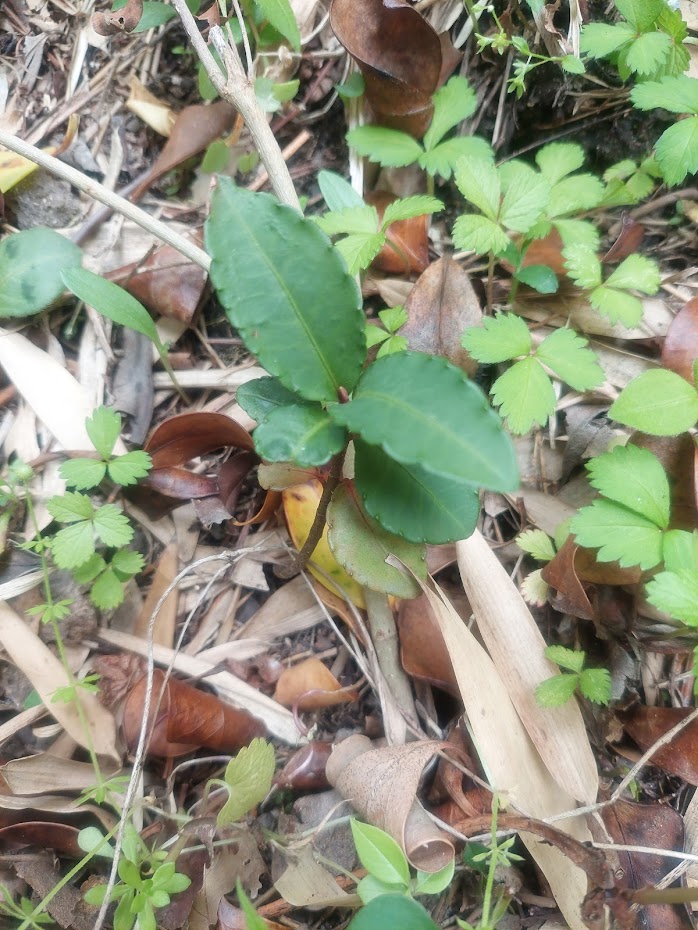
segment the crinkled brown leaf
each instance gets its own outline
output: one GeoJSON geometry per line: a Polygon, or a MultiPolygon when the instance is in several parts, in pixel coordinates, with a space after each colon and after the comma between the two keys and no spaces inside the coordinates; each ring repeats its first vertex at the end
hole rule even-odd
{"type": "MultiPolygon", "coordinates": [[[[647,750],[661,737],[690,714],[694,708],[660,707],[649,707],[642,705],[637,705],[627,710],[618,712],[617,715],[625,730],[643,752],[647,750]]],[[[649,763],[683,779],[693,785],[698,786],[698,721],[693,721],[680,731],[668,745],[662,746],[652,755],[649,763]]]]}
{"type": "Polygon", "coordinates": [[[110,36],[120,33],[130,33],[135,29],[141,18],[143,11],[143,0],[127,0],[126,4],[119,10],[115,12],[97,12],[92,15],[92,26],[99,35],[110,36]]]}
{"type": "Polygon", "coordinates": [[[461,346],[461,337],[466,327],[478,325],[482,318],[481,306],[467,273],[449,256],[445,255],[426,269],[413,287],[404,306],[409,319],[399,332],[406,340],[411,350],[444,356],[471,376],[475,375],[478,365],[461,346]]]}
{"type": "Polygon", "coordinates": [[[365,96],[373,111],[376,123],[421,137],[429,126],[433,112],[431,96],[437,88],[442,66],[442,51],[439,36],[418,11],[403,0],[333,0],[330,13],[330,21],[336,36],[359,65],[365,81],[365,96]]]}
{"type": "Polygon", "coordinates": [[[698,356],[698,298],[693,298],[684,305],[672,322],[666,335],[662,351],[661,361],[663,366],[678,373],[687,380],[694,384],[694,366],[698,356]]]}
{"type": "Polygon", "coordinates": [[[358,694],[353,688],[343,688],[329,669],[318,658],[312,657],[284,670],[279,678],[276,687],[275,700],[287,707],[296,707],[302,711],[316,710],[342,703],[349,702],[358,699],[358,694]]]}

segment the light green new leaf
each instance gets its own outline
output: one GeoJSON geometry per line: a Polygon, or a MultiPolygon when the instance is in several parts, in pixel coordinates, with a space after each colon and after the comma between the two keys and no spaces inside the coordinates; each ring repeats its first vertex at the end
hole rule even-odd
{"type": "Polygon", "coordinates": [[[664,7],[662,0],[616,0],[616,7],[621,14],[632,26],[637,32],[645,32],[653,25],[661,13],[664,7]]]}
{"type": "Polygon", "coordinates": [[[500,408],[500,414],[506,419],[508,427],[513,433],[521,435],[526,433],[536,424],[542,427],[555,410],[556,396],[550,379],[535,357],[529,357],[517,362],[495,381],[491,391],[494,404],[500,408]]]}
{"type": "Polygon", "coordinates": [[[535,160],[541,172],[551,186],[555,185],[561,179],[577,170],[583,165],[585,158],[583,147],[573,143],[561,143],[557,142],[546,145],[537,152],[535,160]]]}
{"type": "Polygon", "coordinates": [[[575,691],[579,680],[579,676],[575,674],[561,674],[542,681],[535,689],[535,694],[536,700],[541,707],[557,707],[564,704],[573,697],[575,691]]]}
{"type": "Polygon", "coordinates": [[[509,245],[510,241],[508,236],[498,223],[485,216],[473,214],[466,214],[457,218],[452,231],[453,241],[459,249],[475,251],[479,256],[491,252],[497,255],[503,253],[509,245]]]}
{"type": "Polygon", "coordinates": [[[94,553],[87,561],[82,563],[79,567],[73,570],[73,578],[76,583],[81,584],[88,584],[91,582],[107,568],[107,564],[100,554],[94,553]]]}
{"type": "Polygon", "coordinates": [[[408,319],[408,314],[403,305],[399,305],[394,307],[386,308],[378,313],[379,318],[389,333],[394,333],[404,325],[408,319]]]}
{"type": "Polygon", "coordinates": [[[371,233],[352,234],[335,242],[335,247],[346,263],[347,270],[350,275],[355,275],[360,271],[368,267],[379,252],[387,238],[383,232],[371,233]]]}
{"type": "Polygon", "coordinates": [[[599,178],[590,174],[579,174],[565,178],[553,186],[546,211],[546,215],[550,220],[568,214],[589,210],[597,206],[604,197],[605,187],[599,178]]]}
{"type": "Polygon", "coordinates": [[[237,821],[265,798],[271,789],[275,767],[275,755],[273,745],[260,738],[256,738],[238,752],[237,756],[228,763],[224,777],[230,796],[216,818],[218,827],[226,826],[237,821]]]}
{"type": "Polygon", "coordinates": [[[296,52],[300,52],[301,40],[298,24],[290,4],[288,0],[256,0],[265,17],[278,32],[287,39],[296,52]]]}
{"type": "Polygon", "coordinates": [[[599,561],[618,561],[623,568],[638,565],[643,569],[652,568],[662,560],[662,532],[653,522],[621,505],[605,499],[600,499],[583,508],[572,518],[570,526],[578,544],[590,548],[597,548],[599,561]]]}
{"type": "Polygon", "coordinates": [[[135,450],[110,460],[108,467],[109,478],[115,483],[124,486],[134,485],[140,479],[146,476],[152,467],[152,461],[149,454],[141,450],[135,450]]]}
{"type": "Polygon", "coordinates": [[[622,505],[649,520],[661,529],[667,529],[670,512],[670,490],[666,474],[659,460],[648,450],[630,444],[617,447],[612,451],[595,457],[587,464],[590,483],[605,497],[622,505]]]}
{"type": "Polygon", "coordinates": [[[531,529],[519,534],[516,538],[516,542],[521,549],[529,554],[537,560],[546,562],[550,561],[554,558],[556,553],[554,545],[551,539],[544,531],[536,529],[531,529]]]}
{"type": "Polygon", "coordinates": [[[610,673],[606,668],[596,668],[594,669],[587,669],[582,672],[579,679],[579,687],[582,694],[588,700],[601,705],[608,705],[611,699],[612,693],[612,685],[610,673]]]}
{"type": "Polygon", "coordinates": [[[132,539],[134,531],[125,514],[115,504],[104,504],[96,511],[93,518],[93,524],[95,532],[100,540],[107,546],[116,548],[127,545],[132,539]]]}
{"type": "Polygon", "coordinates": [[[111,568],[116,572],[117,576],[124,580],[137,574],[143,569],[145,563],[143,556],[139,553],[129,549],[119,549],[113,556],[110,563],[111,568]]]}
{"type": "Polygon", "coordinates": [[[552,224],[559,234],[565,248],[576,245],[584,247],[586,251],[596,252],[600,244],[600,233],[593,223],[583,220],[564,218],[556,218],[552,224]]]}
{"type": "Polygon", "coordinates": [[[418,159],[418,164],[432,176],[438,175],[448,181],[454,169],[461,158],[476,159],[493,161],[492,149],[485,140],[477,136],[456,136],[442,142],[432,149],[421,154],[418,159]]]}
{"type": "Polygon", "coordinates": [[[111,455],[121,431],[121,416],[114,410],[101,405],[93,411],[92,416],[86,419],[85,424],[87,433],[95,448],[103,459],[108,459],[111,455]]]}
{"type": "Polygon", "coordinates": [[[440,357],[413,352],[402,352],[377,359],[363,374],[350,403],[333,405],[329,411],[336,421],[371,444],[381,446],[390,457],[406,465],[416,464],[428,472],[457,481],[499,490],[516,488],[518,478],[513,447],[497,416],[491,409],[481,391],[457,368],[440,357]]]}
{"type": "Polygon", "coordinates": [[[653,606],[669,614],[676,619],[691,626],[698,626],[698,574],[695,569],[681,569],[674,572],[667,571],[659,573],[651,580],[646,589],[647,599],[653,606]]]}
{"type": "Polygon", "coordinates": [[[500,221],[508,229],[523,233],[528,232],[545,210],[550,200],[550,185],[544,177],[529,166],[520,162],[513,161],[503,164],[499,170],[502,181],[503,197],[500,214],[500,221]]]}
{"type": "Polygon", "coordinates": [[[584,26],[581,32],[580,43],[580,51],[589,57],[595,59],[607,57],[615,52],[634,38],[635,33],[632,27],[628,23],[620,22],[613,25],[598,23],[591,23],[584,26]]]}
{"type": "Polygon", "coordinates": [[[290,461],[302,467],[321,466],[343,448],[347,441],[346,431],[330,418],[329,414],[317,405],[292,405],[278,408],[270,412],[254,432],[255,449],[260,456],[270,462],[290,461]]]}
{"type": "Polygon", "coordinates": [[[674,186],[683,181],[687,174],[698,172],[698,117],[691,117],[677,122],[668,128],[660,137],[655,146],[655,155],[662,171],[663,178],[669,186],[674,186]]]}
{"type": "Polygon", "coordinates": [[[97,459],[77,458],[62,463],[59,470],[61,477],[65,480],[67,485],[80,490],[85,490],[97,487],[102,481],[106,474],[106,463],[97,459]]]}
{"type": "Polygon", "coordinates": [[[380,344],[391,338],[391,334],[375,323],[369,322],[366,327],[367,346],[369,349],[376,345],[380,344]]]}
{"type": "Polygon", "coordinates": [[[642,301],[633,295],[618,289],[602,285],[594,289],[589,295],[589,301],[592,307],[598,311],[601,315],[607,317],[611,323],[621,322],[626,328],[631,328],[638,324],[642,317],[644,311],[642,301]]]}
{"type": "Polygon", "coordinates": [[[569,54],[562,57],[559,61],[561,68],[565,71],[572,74],[584,74],[586,71],[585,65],[583,61],[575,55],[569,54]]]}
{"type": "Polygon", "coordinates": [[[698,393],[693,386],[676,373],[662,369],[653,369],[638,376],[626,386],[609,410],[609,416],[619,422],[652,435],[666,436],[677,435],[693,427],[698,419],[698,393]]]}
{"type": "Polygon", "coordinates": [[[688,113],[698,114],[698,79],[682,75],[670,77],[665,77],[658,81],[650,81],[636,84],[631,90],[631,100],[636,107],[642,110],[648,110],[660,108],[679,114],[688,113]]]}
{"type": "Polygon", "coordinates": [[[212,257],[211,278],[231,322],[239,330],[249,350],[259,358],[261,364],[288,388],[307,400],[335,401],[340,386],[351,392],[360,374],[365,354],[364,316],[357,285],[345,268],[340,256],[316,225],[268,194],[258,194],[236,187],[229,178],[221,178],[212,196],[211,213],[206,225],[206,247],[212,257]]]}
{"type": "Polygon", "coordinates": [[[474,205],[489,219],[495,223],[498,219],[500,207],[501,189],[500,177],[497,170],[489,159],[463,159],[458,162],[455,169],[455,176],[456,184],[466,200],[474,205]]]}
{"type": "Polygon", "coordinates": [[[414,894],[439,894],[450,886],[455,870],[455,858],[444,867],[436,872],[429,873],[418,870],[413,889],[414,894]]]}
{"type": "Polygon", "coordinates": [[[29,316],[45,309],[60,297],[65,290],[61,270],[80,266],[82,255],[81,250],[69,240],[52,229],[38,227],[5,236],[0,243],[0,318],[29,316]]]}
{"type": "Polygon", "coordinates": [[[112,569],[107,568],[97,579],[93,584],[90,590],[90,599],[93,604],[101,610],[110,610],[116,607],[124,601],[124,585],[112,569]]]}
{"type": "Polygon", "coordinates": [[[437,198],[425,195],[416,195],[397,200],[386,206],[381,223],[381,227],[384,231],[391,223],[437,212],[444,208],[444,204],[437,198]]]}
{"type": "Polygon", "coordinates": [[[76,568],[86,562],[95,553],[94,533],[91,521],[83,521],[64,527],[53,537],[52,546],[52,555],[59,568],[70,569],[76,568]]]}
{"type": "Polygon", "coordinates": [[[664,534],[663,543],[663,558],[666,570],[671,571],[677,571],[684,569],[695,572],[698,576],[698,529],[691,533],[680,530],[670,530],[664,534]]]}
{"type": "Polygon", "coordinates": [[[332,211],[315,218],[316,224],[329,236],[341,234],[363,233],[372,234],[377,232],[379,226],[377,210],[371,205],[364,204],[360,206],[347,207],[337,211],[332,211]]]}
{"type": "Polygon", "coordinates": [[[560,667],[576,673],[581,673],[583,668],[586,655],[584,651],[570,649],[560,645],[552,645],[545,648],[545,657],[560,667]]]}
{"type": "Polygon", "coordinates": [[[606,286],[621,289],[633,289],[649,295],[655,294],[659,288],[661,281],[660,269],[656,262],[644,256],[634,253],[627,257],[609,277],[605,282],[606,286]]]}
{"type": "Polygon", "coordinates": [[[648,75],[653,74],[666,58],[672,46],[672,40],[666,33],[659,31],[645,33],[638,37],[630,46],[627,51],[626,62],[629,69],[641,75],[648,75]]]}
{"type": "Polygon", "coordinates": [[[328,170],[321,170],[318,175],[318,185],[325,201],[330,211],[337,212],[350,207],[364,207],[364,201],[351,184],[338,174],[328,170]]]}
{"type": "Polygon", "coordinates": [[[347,142],[361,155],[368,157],[370,161],[378,163],[386,167],[403,167],[415,162],[423,152],[421,145],[414,139],[406,133],[396,130],[374,126],[364,126],[351,130],[347,135],[347,142]]]}
{"type": "Polygon", "coordinates": [[[596,354],[589,348],[587,340],[578,335],[571,329],[559,328],[544,339],[535,352],[536,357],[549,368],[562,380],[578,391],[587,391],[604,383],[605,375],[598,362],[596,354]]]}
{"type": "Polygon", "coordinates": [[[602,276],[601,263],[593,250],[584,245],[568,245],[562,252],[565,263],[565,267],[571,279],[580,287],[586,289],[594,288],[601,284],[602,276]]]}
{"type": "Polygon", "coordinates": [[[361,900],[362,904],[367,905],[376,898],[389,894],[406,894],[405,885],[382,882],[373,875],[368,874],[357,883],[356,892],[361,900]]]}
{"type": "Polygon", "coordinates": [[[404,853],[396,841],[388,834],[374,826],[352,819],[350,823],[357,854],[362,865],[369,873],[382,882],[407,887],[410,880],[410,875],[408,863],[404,853]]]}
{"type": "Polygon", "coordinates": [[[433,95],[434,113],[431,123],[423,139],[424,145],[427,150],[433,149],[453,127],[474,113],[477,106],[477,96],[465,77],[455,75],[433,95]]]}
{"type": "Polygon", "coordinates": [[[559,287],[559,283],[553,270],[547,266],[543,265],[529,265],[520,268],[516,271],[514,276],[516,280],[534,289],[540,293],[547,294],[556,293],[559,287]]]}
{"type": "Polygon", "coordinates": [[[499,313],[494,317],[483,317],[482,325],[470,327],[464,331],[461,341],[463,346],[474,359],[485,363],[496,363],[516,358],[529,353],[532,347],[532,339],[527,325],[522,318],[512,313],[499,313]]]}
{"type": "Polygon", "coordinates": [[[94,514],[94,508],[92,502],[86,495],[75,492],[67,492],[62,495],[54,496],[47,503],[47,509],[50,515],[60,523],[72,523],[84,520],[90,520],[94,514]]]}

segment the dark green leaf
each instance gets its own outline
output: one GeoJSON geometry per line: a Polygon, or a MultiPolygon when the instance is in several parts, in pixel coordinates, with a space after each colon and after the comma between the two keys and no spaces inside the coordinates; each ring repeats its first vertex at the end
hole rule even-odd
{"type": "Polygon", "coordinates": [[[239,387],[236,393],[236,400],[245,412],[259,423],[274,410],[281,407],[300,403],[300,399],[297,395],[285,388],[277,378],[271,377],[264,377],[249,381],[239,387]]]}
{"type": "Polygon", "coordinates": [[[558,288],[558,282],[557,277],[550,267],[543,265],[530,265],[520,268],[515,274],[515,278],[522,283],[532,288],[540,293],[549,294],[557,292],[558,288]]]}
{"type": "Polygon", "coordinates": [[[272,462],[292,462],[303,467],[322,465],[343,448],[347,441],[346,432],[320,406],[304,405],[292,405],[284,407],[280,407],[271,412],[256,429],[254,433],[255,449],[262,458],[272,462]]]}
{"type": "Polygon", "coordinates": [[[403,895],[388,894],[377,897],[368,904],[359,910],[350,923],[346,930],[388,930],[388,928],[399,928],[399,930],[439,930],[438,926],[430,917],[426,910],[414,900],[403,895]]]}
{"type": "Polygon", "coordinates": [[[256,0],[267,20],[283,37],[287,39],[295,51],[299,53],[301,39],[295,15],[288,0],[256,0]]]}
{"type": "Polygon", "coordinates": [[[80,266],[82,253],[79,248],[63,236],[50,229],[36,228],[5,236],[0,244],[0,318],[26,316],[37,313],[45,309],[58,299],[65,289],[61,272],[65,269],[80,266]]]}
{"type": "Polygon", "coordinates": [[[365,87],[365,82],[361,73],[355,70],[347,79],[343,84],[335,85],[335,89],[340,97],[344,99],[351,99],[359,97],[364,93],[365,87]]]}
{"type": "Polygon", "coordinates": [[[318,185],[329,210],[336,212],[346,208],[364,206],[364,202],[360,195],[355,191],[351,184],[335,172],[324,170],[318,173],[318,185]]]}

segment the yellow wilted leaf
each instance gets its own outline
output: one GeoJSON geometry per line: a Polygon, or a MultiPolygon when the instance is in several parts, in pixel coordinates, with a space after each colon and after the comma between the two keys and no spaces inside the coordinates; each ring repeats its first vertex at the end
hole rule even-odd
{"type": "MultiPolygon", "coordinates": [[[[306,483],[285,489],[281,495],[286,519],[293,543],[299,551],[307,538],[315,515],[322,492],[322,483],[317,479],[312,479],[306,483]]],[[[361,609],[365,606],[362,588],[336,561],[330,550],[327,538],[327,526],[325,526],[322,537],[312,555],[308,570],[321,584],[333,593],[341,597],[342,592],[329,583],[326,576],[333,578],[354,604],[361,609]],[[316,571],[315,565],[322,571],[316,571]]]]}
{"type": "MultiPolygon", "coordinates": [[[[13,152],[2,150],[0,154],[0,192],[5,193],[36,170],[38,166],[33,162],[26,158],[13,152]]],[[[79,122],[77,115],[70,116],[65,138],[59,146],[50,146],[43,150],[49,155],[59,155],[70,146],[76,135],[79,122]]]]}
{"type": "Polygon", "coordinates": [[[150,127],[164,137],[170,137],[172,127],[176,119],[176,115],[171,108],[145,88],[135,75],[131,77],[129,98],[126,102],[126,107],[150,127]]]}

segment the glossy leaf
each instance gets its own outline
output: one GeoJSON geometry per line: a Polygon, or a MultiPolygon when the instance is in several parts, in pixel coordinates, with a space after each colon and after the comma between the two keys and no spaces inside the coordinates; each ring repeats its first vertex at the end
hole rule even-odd
{"type": "Polygon", "coordinates": [[[378,359],[364,372],[350,403],[333,405],[329,410],[335,420],[373,445],[380,445],[390,457],[405,465],[418,465],[428,473],[498,490],[514,489],[518,479],[513,447],[498,418],[488,405],[482,392],[457,369],[441,358],[404,351],[378,359]]]}
{"type": "Polygon", "coordinates": [[[0,244],[0,318],[29,316],[45,309],[58,299],[65,289],[61,272],[66,269],[80,266],[82,254],[80,249],[69,240],[50,229],[36,228],[5,236],[0,244]]]}
{"type": "Polygon", "coordinates": [[[352,834],[360,862],[367,871],[381,882],[408,886],[410,879],[409,866],[404,853],[398,844],[390,835],[376,827],[351,819],[351,826],[352,834]]]}
{"type": "Polygon", "coordinates": [[[335,401],[339,388],[354,389],[365,354],[364,320],[357,286],[343,266],[342,260],[316,225],[268,195],[253,193],[238,187],[223,177],[213,195],[211,214],[206,226],[206,246],[212,257],[211,276],[228,316],[258,360],[288,388],[308,400],[335,401]],[[231,248],[230,229],[236,229],[235,248],[231,248]]]}
{"type": "Polygon", "coordinates": [[[254,437],[256,450],[261,457],[272,462],[282,462],[289,461],[303,467],[324,465],[335,454],[343,448],[347,441],[346,432],[319,406],[305,404],[279,407],[272,411],[255,430],[254,437]]]}

